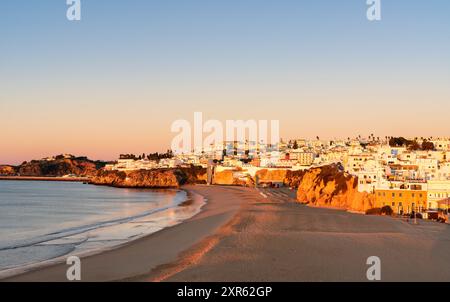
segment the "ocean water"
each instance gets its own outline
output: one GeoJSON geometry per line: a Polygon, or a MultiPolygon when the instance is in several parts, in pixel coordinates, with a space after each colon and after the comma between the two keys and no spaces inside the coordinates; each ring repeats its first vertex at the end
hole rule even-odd
{"type": "Polygon", "coordinates": [[[129,189],[95,186],[72,182],[8,181],[0,181],[0,273],[13,268],[18,268],[67,255],[80,255],[114,247],[155,232],[169,226],[175,225],[197,214],[204,203],[196,199],[188,201],[186,192],[179,190],[155,190],[129,189]]]}

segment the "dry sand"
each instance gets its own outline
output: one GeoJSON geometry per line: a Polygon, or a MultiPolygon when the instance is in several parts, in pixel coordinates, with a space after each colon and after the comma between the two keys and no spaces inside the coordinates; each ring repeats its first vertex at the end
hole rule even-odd
{"type": "MultiPolygon", "coordinates": [[[[288,190],[265,190],[266,199],[256,189],[233,187],[218,187],[197,186],[185,188],[207,198],[208,202],[201,213],[181,224],[164,230],[114,250],[82,259],[82,281],[107,281],[116,280],[139,281],[366,281],[367,257],[378,256],[381,260],[381,281],[450,281],[450,233],[448,225],[422,221],[417,225],[386,217],[366,216],[328,209],[310,208],[296,203],[288,190]]],[[[66,265],[60,264],[17,276],[7,281],[65,281],[66,265]]]]}
{"type": "Polygon", "coordinates": [[[417,226],[391,217],[367,216],[328,209],[312,208],[298,204],[284,192],[271,190],[264,192],[269,198],[249,197],[246,205],[227,226],[223,227],[216,235],[197,247],[184,255],[180,261],[167,268],[164,280],[169,281],[367,281],[366,273],[369,266],[366,263],[368,256],[378,256],[381,261],[381,281],[450,281],[450,230],[448,225],[422,221],[417,226]],[[186,260],[192,258],[196,260],[192,265],[186,267],[186,260]],[[177,265],[183,269],[177,273],[177,265]],[[198,260],[195,254],[202,255],[198,260]]]}

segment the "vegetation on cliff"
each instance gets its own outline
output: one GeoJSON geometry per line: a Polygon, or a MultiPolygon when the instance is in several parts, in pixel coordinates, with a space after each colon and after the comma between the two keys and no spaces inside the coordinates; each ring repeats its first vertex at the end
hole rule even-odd
{"type": "Polygon", "coordinates": [[[430,150],[435,150],[435,147],[433,142],[429,141],[426,139],[422,138],[422,142],[420,145],[417,140],[417,138],[413,140],[409,140],[404,138],[405,137],[391,137],[389,140],[389,145],[392,147],[406,147],[410,150],[416,151],[417,150],[429,151],[430,150]]]}
{"type": "Polygon", "coordinates": [[[154,160],[158,161],[162,159],[173,158],[174,156],[173,151],[168,149],[166,153],[158,153],[158,152],[146,154],[144,152],[142,155],[128,154],[120,154],[119,158],[122,159],[128,159],[139,160],[143,159],[154,160]]]}
{"type": "Polygon", "coordinates": [[[106,163],[99,161],[93,161],[85,157],[65,156],[59,155],[49,159],[33,160],[29,162],[25,162],[18,166],[0,166],[0,175],[15,176],[44,177],[59,177],[67,175],[86,176],[84,177],[94,176],[100,168],[104,167],[106,163]]]}

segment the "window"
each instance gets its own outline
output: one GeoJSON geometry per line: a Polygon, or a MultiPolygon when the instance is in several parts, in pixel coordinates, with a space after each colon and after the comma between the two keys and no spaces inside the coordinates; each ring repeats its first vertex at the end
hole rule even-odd
{"type": "Polygon", "coordinates": [[[392,193],[392,197],[395,197],[395,193],[392,193]]]}
{"type": "Polygon", "coordinates": [[[392,207],[395,207],[395,202],[392,202],[392,207]]]}

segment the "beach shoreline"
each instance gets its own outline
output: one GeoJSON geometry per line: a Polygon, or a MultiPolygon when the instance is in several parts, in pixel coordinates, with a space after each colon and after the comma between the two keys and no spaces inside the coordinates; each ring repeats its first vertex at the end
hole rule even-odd
{"type": "MultiPolygon", "coordinates": [[[[206,202],[198,213],[192,217],[178,224],[106,250],[89,252],[80,256],[84,273],[82,281],[114,281],[135,278],[140,275],[148,274],[153,268],[177,260],[178,254],[210,235],[236,211],[238,207],[232,203],[224,207],[214,202],[210,204],[199,192],[203,186],[185,186],[180,188],[188,193],[188,198],[200,199],[206,202]],[[146,255],[148,250],[152,254],[151,246],[161,246],[165,245],[169,248],[155,251],[154,256],[146,255]],[[128,255],[138,253],[142,258],[133,258],[131,268],[128,255]],[[118,268],[106,268],[109,263],[118,263],[118,268]],[[185,223],[189,225],[183,232],[185,223]],[[110,258],[115,259],[111,262],[110,258]]],[[[3,271],[0,277],[0,281],[62,281],[66,281],[66,270],[68,266],[64,263],[68,255],[20,268],[3,271]]]]}
{"type": "Polygon", "coordinates": [[[68,256],[75,256],[82,258],[97,255],[128,245],[135,241],[155,233],[169,227],[182,223],[199,213],[205,204],[203,197],[190,191],[176,189],[185,193],[185,197],[179,204],[172,208],[171,207],[149,212],[141,212],[129,217],[121,217],[115,220],[99,222],[84,226],[87,230],[70,234],[56,238],[52,238],[35,243],[38,245],[43,245],[61,244],[62,240],[71,241],[78,241],[77,245],[73,247],[65,253],[49,259],[11,267],[0,269],[0,280],[11,278],[15,276],[25,274],[32,271],[37,271],[51,266],[65,263],[68,256]],[[83,246],[90,239],[101,242],[101,238],[111,241],[111,244],[97,244],[97,246],[91,242],[90,247],[83,246]],[[139,232],[129,233],[129,231],[124,231],[129,235],[121,235],[124,229],[130,228],[139,228],[139,232]],[[160,211],[170,218],[165,221],[161,219],[160,211]],[[84,240],[77,240],[72,237],[85,236],[84,240]],[[153,225],[144,230],[141,227],[146,224],[153,225]],[[98,224],[98,228],[93,226],[98,224]]]}
{"type": "MultiPolygon", "coordinates": [[[[203,196],[207,201],[201,212],[182,223],[142,238],[116,249],[82,259],[82,281],[185,282],[342,282],[346,281],[361,282],[367,281],[368,258],[374,256],[380,257],[382,265],[382,281],[391,282],[404,281],[450,281],[450,268],[441,264],[450,261],[450,240],[450,228],[446,225],[425,221],[415,224],[385,216],[368,216],[325,208],[310,207],[297,202],[293,193],[274,189],[260,189],[242,187],[197,185],[182,187],[187,191],[203,196]]],[[[60,264],[12,277],[2,281],[65,281],[66,265],[60,264]]]]}

